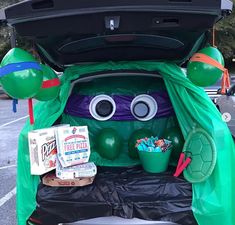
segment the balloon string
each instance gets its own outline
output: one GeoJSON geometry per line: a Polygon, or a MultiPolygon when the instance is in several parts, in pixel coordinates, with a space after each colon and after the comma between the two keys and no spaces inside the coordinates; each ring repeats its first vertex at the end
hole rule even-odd
{"type": "Polygon", "coordinates": [[[13,103],[12,101],[13,105],[13,112],[16,113],[17,111],[17,109],[18,99],[13,99],[13,103]]]}
{"type": "MultiPolygon", "coordinates": [[[[226,94],[227,87],[228,89],[230,86],[230,82],[229,73],[227,69],[225,67],[223,71],[222,69],[223,73],[223,75],[221,85],[221,94],[226,94]]],[[[213,26],[212,37],[212,41],[213,47],[218,47],[215,45],[216,37],[216,33],[215,26],[213,26]]]]}
{"type": "Polygon", "coordinates": [[[30,124],[33,125],[34,123],[33,107],[33,105],[32,98],[31,98],[29,99],[28,100],[28,106],[29,112],[30,124]]]}
{"type": "Polygon", "coordinates": [[[216,35],[215,26],[213,26],[212,33],[212,43],[213,47],[217,48],[216,44],[215,46],[216,39],[216,35]]]}

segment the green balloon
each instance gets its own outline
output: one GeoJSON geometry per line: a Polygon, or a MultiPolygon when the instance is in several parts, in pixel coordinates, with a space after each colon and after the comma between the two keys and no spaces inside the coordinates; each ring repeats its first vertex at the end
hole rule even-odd
{"type": "Polygon", "coordinates": [[[138,140],[146,137],[150,137],[153,136],[153,132],[151,130],[145,129],[139,129],[132,133],[129,139],[128,144],[128,153],[130,158],[134,159],[138,159],[139,157],[138,151],[136,147],[135,147],[137,139],[138,140]]]}
{"type": "Polygon", "coordinates": [[[183,149],[184,143],[184,138],[181,131],[179,127],[171,127],[164,131],[164,133],[163,138],[171,141],[172,143],[173,149],[171,155],[172,161],[178,162],[179,156],[183,149]]]}
{"type": "MultiPolygon", "coordinates": [[[[43,77],[42,76],[42,71],[34,69],[26,69],[28,70],[24,70],[11,73],[4,76],[1,79],[2,86],[6,93],[13,98],[19,99],[23,99],[32,98],[39,90],[42,84],[43,77]]],[[[25,51],[19,48],[13,48],[6,54],[1,63],[2,67],[13,63],[28,62],[36,62],[36,60],[32,55],[25,51]]]]}
{"type": "MultiPolygon", "coordinates": [[[[216,83],[221,77],[223,73],[221,70],[216,67],[213,66],[206,63],[198,62],[189,62],[187,66],[187,76],[191,81],[193,83],[198,86],[203,87],[210,86],[216,83]]],[[[224,60],[222,55],[218,49],[213,47],[206,47],[208,48],[204,48],[197,53],[202,53],[212,58],[224,66],[224,60]]]]}
{"type": "MultiPolygon", "coordinates": [[[[55,86],[47,88],[43,88],[41,87],[39,91],[34,97],[36,99],[40,101],[47,101],[55,99],[58,95],[60,90],[60,85],[56,86],[55,86]]],[[[45,65],[41,64],[42,69],[43,73],[43,81],[46,81],[54,79],[58,77],[54,71],[49,67],[45,65]]]]}
{"type": "Polygon", "coordinates": [[[117,131],[111,128],[103,128],[96,137],[96,147],[97,151],[100,155],[102,157],[107,159],[112,160],[116,159],[119,155],[121,150],[121,145],[122,141],[120,136],[117,131]]]}

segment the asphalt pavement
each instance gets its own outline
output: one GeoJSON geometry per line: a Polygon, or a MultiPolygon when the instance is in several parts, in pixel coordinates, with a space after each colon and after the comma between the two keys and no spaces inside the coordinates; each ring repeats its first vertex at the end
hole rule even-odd
{"type": "Polygon", "coordinates": [[[28,110],[27,105],[27,101],[24,100],[20,101],[17,107],[17,113],[13,113],[12,108],[12,100],[8,98],[4,95],[0,93],[0,225],[17,225],[16,218],[16,172],[17,152],[18,138],[20,131],[23,127],[26,120],[28,116],[27,113],[28,110]]]}

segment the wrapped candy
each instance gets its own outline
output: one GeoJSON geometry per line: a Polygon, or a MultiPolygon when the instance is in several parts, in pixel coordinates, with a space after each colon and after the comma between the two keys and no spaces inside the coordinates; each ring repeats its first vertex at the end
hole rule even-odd
{"type": "Polygon", "coordinates": [[[157,137],[155,137],[151,136],[153,137],[141,139],[137,140],[136,146],[139,151],[152,152],[165,152],[169,149],[171,145],[171,141],[164,139],[160,139],[157,137]]]}

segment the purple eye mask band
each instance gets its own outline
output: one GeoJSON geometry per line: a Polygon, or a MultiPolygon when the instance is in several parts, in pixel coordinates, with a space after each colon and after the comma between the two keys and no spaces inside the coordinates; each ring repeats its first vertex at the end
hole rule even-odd
{"type": "MultiPolygon", "coordinates": [[[[87,118],[94,119],[90,113],[89,111],[89,107],[91,100],[96,96],[91,96],[76,94],[72,94],[69,98],[66,105],[64,112],[64,113],[69,115],[83,118],[87,118]]],[[[110,120],[117,121],[133,121],[137,120],[132,114],[130,109],[131,103],[135,96],[115,95],[109,96],[112,97],[116,104],[116,110],[113,116],[110,120]]],[[[174,115],[174,110],[169,97],[166,91],[158,91],[160,92],[155,92],[148,95],[152,96],[155,99],[158,105],[158,110],[154,118],[168,117],[174,115]]]]}

